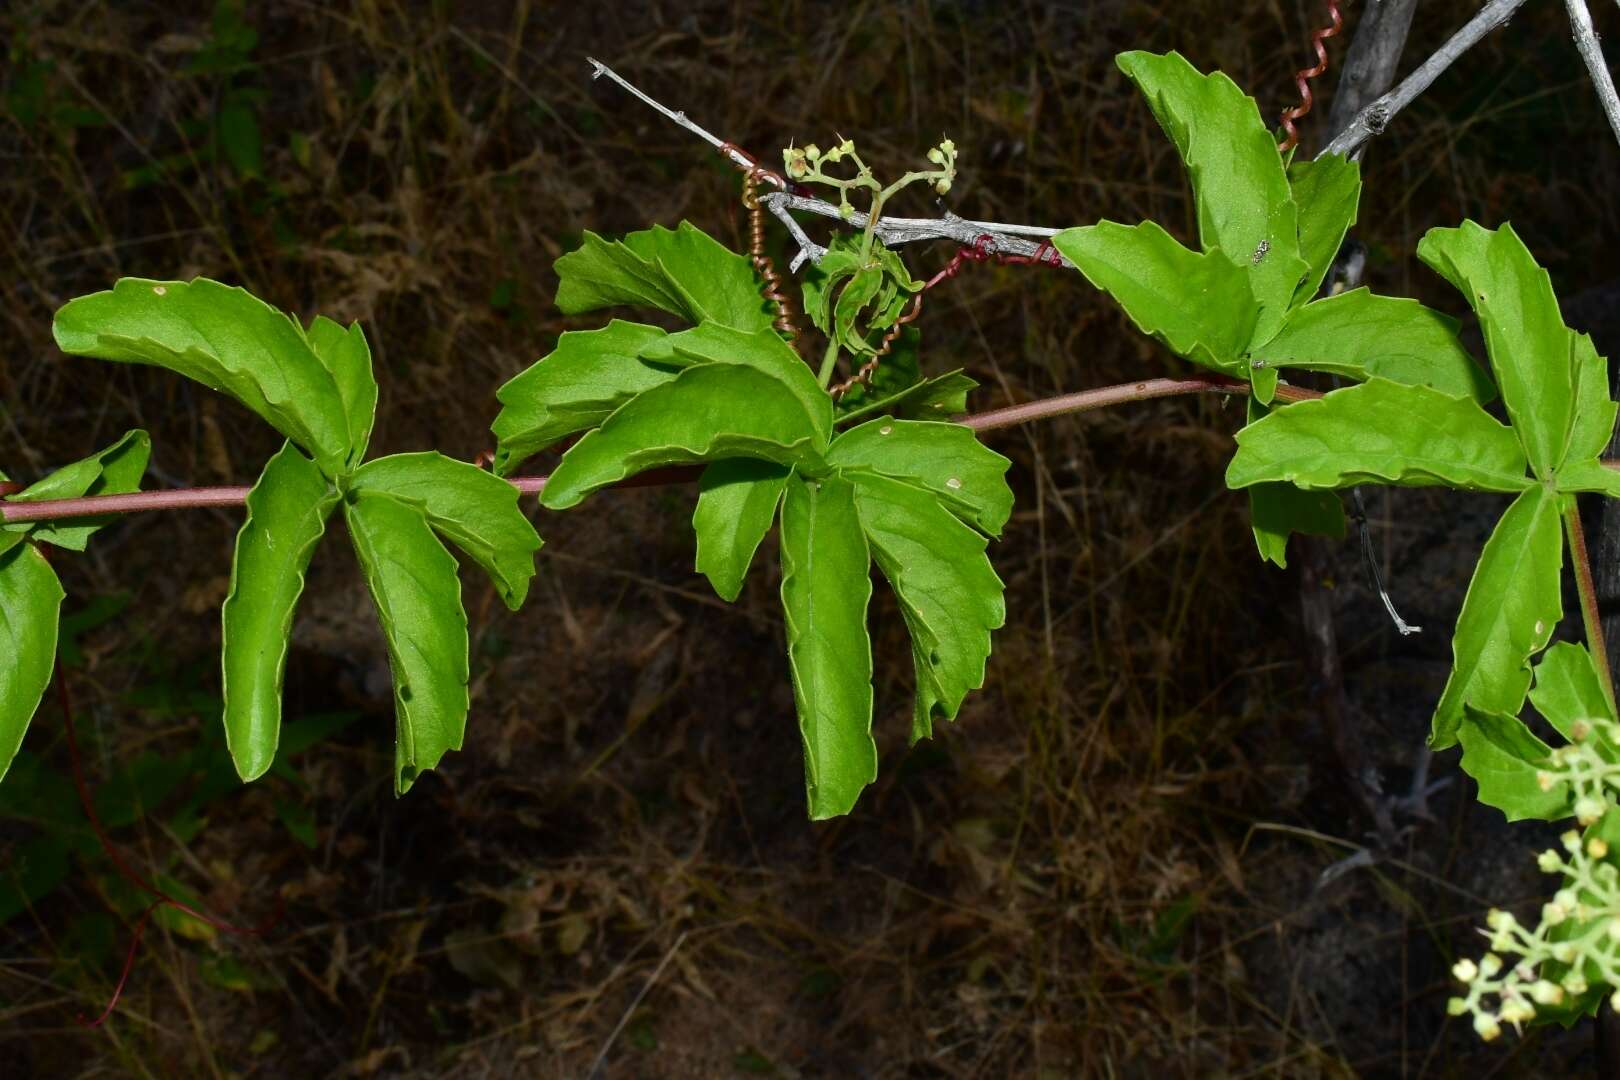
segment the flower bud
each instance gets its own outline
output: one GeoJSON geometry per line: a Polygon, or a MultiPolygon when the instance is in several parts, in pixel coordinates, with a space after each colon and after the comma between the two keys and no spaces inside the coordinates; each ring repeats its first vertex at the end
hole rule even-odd
{"type": "Polygon", "coordinates": [[[1487,926],[1494,930],[1510,929],[1517,923],[1514,917],[1510,912],[1493,908],[1488,913],[1486,919],[1487,926]]]}
{"type": "Polygon", "coordinates": [[[812,143],[805,146],[804,153],[809,160],[814,161],[818,159],[822,156],[819,148],[816,144],[812,143]]]}
{"type": "Polygon", "coordinates": [[[1560,1004],[1565,996],[1563,988],[1547,980],[1538,980],[1530,985],[1528,989],[1531,997],[1537,1004],[1552,1006],[1560,1004]]]}
{"type": "Polygon", "coordinates": [[[1481,1012],[1475,1016],[1473,1025],[1474,1029],[1481,1039],[1488,1042],[1497,1038],[1500,1034],[1500,1028],[1495,1017],[1488,1013],[1481,1012]]]}
{"type": "Polygon", "coordinates": [[[956,151],[956,145],[952,139],[944,138],[938,146],[946,155],[954,155],[956,151]]]}
{"type": "Polygon", "coordinates": [[[1543,905],[1541,912],[1542,922],[1553,927],[1562,923],[1569,916],[1569,911],[1562,905],[1554,901],[1543,905]]]}
{"type": "Polygon", "coordinates": [[[1575,854],[1579,852],[1580,848],[1580,836],[1578,832],[1574,830],[1569,830],[1561,834],[1560,840],[1561,844],[1568,853],[1575,854]]]}
{"type": "Polygon", "coordinates": [[[1468,1003],[1466,999],[1459,997],[1451,997],[1447,1003],[1447,1012],[1451,1017],[1460,1016],[1468,1011],[1468,1003]]]}
{"type": "Polygon", "coordinates": [[[1577,743],[1584,742],[1589,736],[1594,728],[1590,719],[1580,718],[1573,721],[1570,726],[1570,735],[1571,741],[1577,743]]]}
{"type": "Polygon", "coordinates": [[[1460,981],[1464,983],[1471,983],[1479,973],[1479,969],[1473,960],[1465,958],[1456,963],[1452,969],[1452,974],[1460,981]]]}
{"type": "Polygon", "coordinates": [[[1536,865],[1545,873],[1555,873],[1562,869],[1563,865],[1562,860],[1557,851],[1553,849],[1548,849],[1539,854],[1536,865]]]}
{"type": "Polygon", "coordinates": [[[927,159],[934,164],[943,164],[944,160],[944,155],[938,147],[930,149],[927,153],[927,159]]]}
{"type": "Polygon", "coordinates": [[[1614,994],[1609,999],[1611,1007],[1615,1012],[1620,1012],[1620,990],[1616,990],[1614,994]]]}
{"type": "Polygon", "coordinates": [[[1544,792],[1550,791],[1557,781],[1549,772],[1542,770],[1538,770],[1535,777],[1538,788],[1544,792]]]}
{"type": "Polygon", "coordinates": [[[1594,859],[1602,859],[1606,857],[1609,851],[1609,845],[1600,837],[1594,836],[1587,840],[1586,847],[1587,855],[1594,859]]]}
{"type": "Polygon", "coordinates": [[[1589,826],[1595,824],[1604,814],[1607,807],[1603,799],[1588,795],[1577,799],[1573,807],[1576,820],[1583,826],[1589,826]]]}
{"type": "Polygon", "coordinates": [[[951,188],[952,184],[949,179],[942,178],[933,185],[938,194],[943,195],[947,193],[951,188]]]}
{"type": "Polygon", "coordinates": [[[1563,977],[1562,984],[1563,988],[1572,995],[1579,996],[1587,992],[1589,987],[1586,979],[1580,971],[1572,970],[1563,977]]]}
{"type": "Polygon", "coordinates": [[[1488,953],[1480,960],[1479,969],[1486,978],[1494,978],[1501,971],[1503,964],[1501,957],[1493,953],[1488,953]]]}

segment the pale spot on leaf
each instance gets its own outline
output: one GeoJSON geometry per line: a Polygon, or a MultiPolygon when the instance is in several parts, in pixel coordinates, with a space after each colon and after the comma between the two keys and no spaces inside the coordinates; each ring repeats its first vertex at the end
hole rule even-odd
{"type": "Polygon", "coordinates": [[[959,478],[951,477],[946,482],[946,486],[956,491],[962,487],[962,482],[959,478]]]}

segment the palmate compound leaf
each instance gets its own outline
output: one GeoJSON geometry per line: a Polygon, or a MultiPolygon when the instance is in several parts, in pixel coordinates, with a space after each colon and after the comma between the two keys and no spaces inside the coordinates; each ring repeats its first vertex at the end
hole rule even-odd
{"type": "Polygon", "coordinates": [[[569,435],[597,426],[619,407],[639,393],[675,379],[682,365],[649,361],[639,356],[642,350],[666,335],[660,328],[614,319],[606,328],[562,333],[554,350],[500,387],[496,395],[502,407],[491,428],[498,438],[494,470],[503,477],[514,471],[524,460],[569,435]]]}
{"type": "Polygon", "coordinates": [[[675,231],[659,226],[631,234],[614,243],[588,231],[580,248],[559,258],[553,265],[560,279],[555,303],[564,314],[578,314],[618,304],[656,308],[698,323],[708,319],[747,332],[769,329],[775,316],[761,294],[753,268],[745,257],[733,252],[684,220],[675,231]]]}
{"type": "Polygon", "coordinates": [[[541,546],[541,539],[519,506],[519,493],[512,484],[467,462],[457,461],[436,452],[397,454],[367,462],[349,478],[348,491],[360,494],[381,493],[415,506],[438,533],[451,541],[486,571],[510,610],[521,608],[534,572],[534,556],[541,546]]]}
{"type": "Polygon", "coordinates": [[[1112,295],[1139,329],[1163,342],[1171,351],[1211,370],[1246,379],[1249,366],[1243,354],[1253,337],[1259,310],[1248,275],[1219,250],[1197,253],[1183,246],[1151,220],[1132,228],[1106,221],[1063,231],[1053,238],[1053,244],[1093,285],[1112,295]]]}
{"type": "Polygon", "coordinates": [[[1314,301],[1290,313],[1280,331],[1270,340],[1252,350],[1251,360],[1271,366],[1330,372],[1360,381],[1376,377],[1402,383],[1426,386],[1452,396],[1465,396],[1483,404],[1495,397],[1495,387],[1458,340],[1456,322],[1410,299],[1380,296],[1361,288],[1314,301]]]}
{"type": "Polygon", "coordinates": [[[826,453],[829,466],[863,469],[908,482],[929,492],[952,512],[990,536],[998,536],[1011,513],[1013,495],[1004,478],[1011,461],[981,444],[972,430],[960,424],[879,418],[840,433],[826,453]]]}
{"type": "Polygon", "coordinates": [[[1525,455],[1513,430],[1497,422],[1470,400],[1452,397],[1428,388],[1375,379],[1275,411],[1237,433],[1238,449],[1227,470],[1227,485],[1235,489],[1269,481],[1285,481],[1307,489],[1333,489],[1360,483],[1388,483],[1409,486],[1444,485],[1472,490],[1518,492],[1532,483],[1525,475],[1525,455]]]}
{"type": "Polygon", "coordinates": [[[1508,416],[1523,443],[1531,468],[1541,479],[1550,479],[1565,459],[1576,414],[1576,369],[1572,362],[1573,336],[1562,320],[1549,277],[1508,224],[1492,232],[1470,221],[1458,228],[1430,230],[1419,244],[1417,256],[1464,293],[1480,320],[1489,356],[1508,416]]]}
{"type": "Polygon", "coordinates": [[[1509,507],[1486,542],[1463,603],[1453,638],[1454,665],[1433,718],[1430,747],[1441,750],[1456,743],[1466,704],[1485,712],[1518,715],[1530,683],[1529,659],[1546,646],[1562,614],[1560,579],[1563,552],[1560,524],[1560,500],[1569,498],[1536,484],[1522,492],[1509,507]]]}
{"type": "MultiPolygon", "coordinates": [[[[144,430],[133,429],[107,448],[61,468],[10,497],[8,501],[27,502],[124,493],[138,491],[150,456],[150,437],[144,430]]],[[[4,527],[5,533],[0,536],[0,548],[7,547],[6,538],[19,539],[24,534],[35,541],[83,552],[90,536],[115,519],[112,515],[93,518],[65,519],[60,523],[18,523],[4,527]]]]}
{"type": "Polygon", "coordinates": [[[60,582],[40,551],[31,544],[21,543],[0,554],[0,780],[4,779],[53,673],[60,607],[64,595],[60,582]]]}
{"type": "Polygon", "coordinates": [[[297,322],[243,290],[201,278],[186,282],[124,278],[113,289],[74,299],[57,311],[52,328],[59,347],[67,353],[123,362],[150,364],[172,370],[232,396],[311,454],[327,475],[337,475],[360,461],[343,393],[297,322]]]}
{"type": "Polygon", "coordinates": [[[824,469],[822,458],[831,421],[831,402],[824,394],[815,415],[785,382],[753,367],[715,363],[688,368],[674,380],[640,394],[570,448],[542,491],[541,502],[551,510],[571,508],[592,492],[647,469],[737,457],[755,458],[818,472],[824,469]]]}
{"type": "Polygon", "coordinates": [[[1223,73],[1202,74],[1178,53],[1125,52],[1117,58],[1118,67],[1142,90],[1161,126],[1173,141],[1188,170],[1197,209],[1202,248],[1206,253],[1220,250],[1232,261],[1245,265],[1259,311],[1253,337],[1263,341],[1280,325],[1308,268],[1299,251],[1299,215],[1280,155],[1256,104],[1223,73]]]}
{"type": "Polygon", "coordinates": [[[953,721],[967,693],[983,685],[986,661],[991,651],[991,632],[1005,621],[1003,586],[986,556],[986,538],[953,516],[934,493],[880,474],[852,468],[843,474],[854,484],[856,509],[873,556],[896,594],[910,635],[917,682],[911,741],[931,736],[934,717],[953,721]]]}
{"type": "Polygon", "coordinates": [[[1296,160],[1288,166],[1287,173],[1299,217],[1299,250],[1309,270],[1294,293],[1293,306],[1303,305],[1314,298],[1338,254],[1345,236],[1356,220],[1361,186],[1359,164],[1334,153],[1315,159],[1296,160]]]}
{"type": "Polygon", "coordinates": [[[876,777],[877,755],[872,736],[872,658],[865,617],[871,593],[870,555],[856,508],[854,484],[837,474],[818,481],[796,478],[786,486],[780,524],[781,587],[790,665],[803,743],[809,813],[816,820],[849,813],[862,789],[876,777]]]}
{"type": "Polygon", "coordinates": [[[306,569],[339,496],[314,463],[289,441],[269,461],[247,497],[247,517],[237,536],[230,591],[222,607],[222,658],[223,716],[228,750],[243,781],[258,779],[274,762],[281,730],[283,680],[295,607],[304,587],[306,569]]]}
{"type": "Polygon", "coordinates": [[[422,509],[384,493],[353,493],[344,500],[345,515],[365,577],[377,607],[387,643],[394,686],[396,713],[396,794],[404,794],[423,771],[433,768],[447,750],[460,750],[469,706],[469,637],[455,559],[434,534],[422,509]]]}

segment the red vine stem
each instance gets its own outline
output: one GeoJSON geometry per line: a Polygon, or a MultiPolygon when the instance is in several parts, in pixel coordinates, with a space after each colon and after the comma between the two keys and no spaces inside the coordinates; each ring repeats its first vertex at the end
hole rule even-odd
{"type": "Polygon", "coordinates": [[[1299,135],[1295,122],[1309,113],[1314,105],[1314,98],[1309,81],[1327,72],[1329,64],[1325,40],[1336,35],[1342,30],[1343,22],[1337,0],[1328,0],[1328,11],[1331,22],[1329,26],[1316,31],[1312,35],[1311,42],[1318,61],[1315,66],[1299,70],[1296,74],[1295,81],[1300,97],[1300,104],[1286,109],[1281,113],[1281,124],[1287,135],[1278,146],[1278,152],[1286,154],[1298,144],[1299,135]]]}
{"type": "MultiPolygon", "coordinates": [[[[959,417],[955,421],[975,430],[992,430],[1040,419],[1134,401],[1197,393],[1248,394],[1248,383],[1220,376],[1187,379],[1157,379],[1120,384],[959,417]]],[[[0,501],[0,523],[8,524],[161,510],[242,505],[251,489],[245,486],[187,488],[26,502],[0,501]]],[[[674,467],[646,471],[613,486],[640,487],[685,482],[697,476],[700,467],[674,467]]],[[[522,494],[538,494],[544,489],[548,476],[509,477],[509,481],[522,494]]],[[[1319,392],[1283,384],[1277,387],[1276,398],[1289,402],[1321,397],[1319,392]]],[[[1620,469],[1620,462],[1605,463],[1620,469]]]]}

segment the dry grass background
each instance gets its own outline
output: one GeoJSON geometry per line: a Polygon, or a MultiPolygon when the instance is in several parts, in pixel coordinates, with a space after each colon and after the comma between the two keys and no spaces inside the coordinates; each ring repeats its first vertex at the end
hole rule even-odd
{"type": "MultiPolygon", "coordinates": [[[[1443,1016],[1447,964],[1491,901],[1530,903],[1543,886],[1525,866],[1534,836],[1475,806],[1462,779],[1387,861],[1318,889],[1314,877],[1366,834],[1304,739],[1316,712],[1300,661],[1295,577],[1258,564],[1241,501],[1220,488],[1236,412],[1214,401],[1153,402],[994,436],[1013,461],[1020,510],[994,557],[1010,600],[986,687],[932,743],[905,747],[911,673],[893,601],[874,602],[882,777],[846,821],[807,823],[770,556],[733,608],[692,575],[687,489],[609,493],[579,512],[537,518],[547,542],[530,605],[513,617],[470,575],[475,687],[466,749],[395,802],[383,649],[352,561],[335,541],[317,555],[289,670],[289,718],[344,708],[363,720],[293,760],[300,785],[273,779],[215,800],[195,837],[177,835],[159,804],[116,833],[126,850],[243,922],[288,902],[286,920],[263,941],[153,930],[115,1019],[89,1034],[70,1020],[109,995],[126,931],[96,915],[118,899],[103,861],[77,861],[65,887],[0,929],[0,1035],[15,1076],[587,1076],[963,1077],[1576,1075],[1590,1067],[1584,1032],[1483,1049],[1443,1016]],[[278,818],[310,819],[315,846],[294,843],[278,818]]],[[[376,452],[434,447],[467,458],[488,444],[494,388],[578,325],[553,313],[551,263],[588,228],[609,234],[686,217],[736,246],[742,229],[735,172],[624,95],[586,78],[589,53],[760,156],[841,130],[890,170],[947,133],[964,149],[954,208],[970,216],[1061,225],[1151,217],[1187,236],[1192,214],[1173,151],[1111,63],[1117,50],[1173,48],[1228,72],[1275,114],[1321,15],[1317,2],[491,4],[255,3],[250,71],[187,74],[212,36],[210,5],[85,2],[8,5],[0,139],[1,463],[27,478],[141,425],[154,433],[153,484],[247,482],[276,443],[246,412],[173,376],[59,356],[48,335],[52,309],[121,275],[225,278],[292,310],[364,321],[382,386],[376,452]],[[225,105],[245,89],[263,138],[261,176],[248,177],[208,149],[225,105]]],[[[1570,47],[1560,4],[1530,5],[1373,145],[1362,224],[1375,288],[1460,306],[1410,255],[1428,226],[1511,218],[1569,292],[1616,277],[1617,157],[1570,47]]],[[[98,594],[127,591],[129,609],[85,635],[76,684],[91,773],[109,777],[144,753],[179,756],[216,720],[217,622],[237,515],[198,511],[128,520],[64,567],[73,613],[98,594]]],[[[1167,371],[1174,365],[1074,274],[978,267],[932,296],[923,324],[928,368],[964,366],[983,384],[975,408],[1167,371]]],[[[1350,548],[1337,557],[1357,720],[1391,739],[1391,784],[1420,741],[1467,565],[1439,558],[1396,577],[1432,632],[1401,641],[1375,611],[1350,548]]],[[[1381,505],[1380,542],[1465,531],[1448,503],[1381,505]]],[[[10,862],[40,826],[0,787],[0,850],[10,862]]],[[[1431,49],[1473,5],[1422,4],[1411,50],[1431,49]]],[[[44,709],[26,749],[65,769],[59,715],[44,709]]],[[[941,266],[948,250],[916,250],[915,269],[941,266]]]]}

